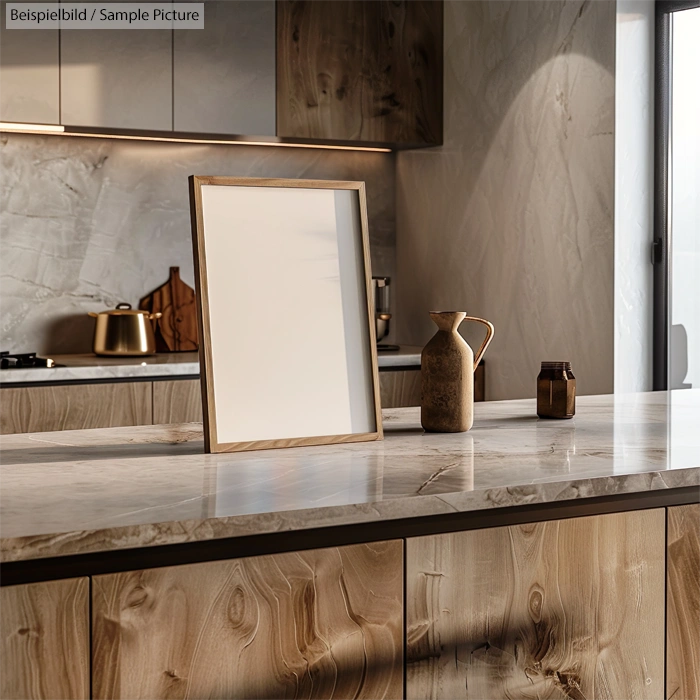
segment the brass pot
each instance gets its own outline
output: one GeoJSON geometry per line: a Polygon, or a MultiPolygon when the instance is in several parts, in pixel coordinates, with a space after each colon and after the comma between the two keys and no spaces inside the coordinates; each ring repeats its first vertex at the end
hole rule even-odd
{"type": "Polygon", "coordinates": [[[89,315],[95,318],[96,322],[93,343],[93,351],[96,355],[115,356],[135,356],[154,355],[156,350],[154,331],[150,321],[161,317],[162,313],[151,313],[141,310],[133,310],[129,303],[119,303],[115,309],[98,313],[90,312],[89,315]]]}

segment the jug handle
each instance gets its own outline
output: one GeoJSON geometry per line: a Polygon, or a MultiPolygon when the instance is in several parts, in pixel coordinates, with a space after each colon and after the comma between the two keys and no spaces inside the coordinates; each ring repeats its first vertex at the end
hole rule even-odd
{"type": "Polygon", "coordinates": [[[494,326],[489,322],[484,319],[466,316],[462,321],[472,321],[480,323],[487,327],[486,336],[483,342],[475,356],[474,363],[474,371],[476,371],[477,367],[492,339],[494,332],[494,326]]]}

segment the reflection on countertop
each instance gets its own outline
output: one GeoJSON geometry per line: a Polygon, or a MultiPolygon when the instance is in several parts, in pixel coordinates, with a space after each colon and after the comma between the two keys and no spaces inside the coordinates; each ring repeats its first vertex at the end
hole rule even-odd
{"type": "MultiPolygon", "coordinates": [[[[130,357],[101,357],[93,354],[55,355],[48,355],[60,366],[52,368],[39,368],[15,369],[0,371],[0,385],[54,382],[112,380],[162,378],[195,377],[199,375],[199,360],[197,352],[183,352],[181,353],[160,353],[152,356],[130,357]]],[[[419,369],[421,348],[414,346],[403,346],[397,351],[379,351],[378,356],[379,370],[391,368],[419,369]]]]}
{"type": "Polygon", "coordinates": [[[384,411],[385,441],[219,455],[204,455],[200,423],[6,436],[3,440],[0,502],[1,552],[4,561],[240,536],[462,512],[486,511],[497,508],[700,485],[700,390],[579,398],[576,418],[568,421],[537,420],[534,399],[476,404],[474,429],[462,434],[425,434],[420,427],[418,408],[384,411]]]}

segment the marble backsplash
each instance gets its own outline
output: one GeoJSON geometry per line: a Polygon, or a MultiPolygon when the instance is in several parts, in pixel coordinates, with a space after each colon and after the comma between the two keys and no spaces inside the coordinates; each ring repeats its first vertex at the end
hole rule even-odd
{"type": "MultiPolygon", "coordinates": [[[[518,0],[500,1],[445,2],[445,144],[438,148],[397,154],[397,341],[417,345],[426,342],[436,330],[427,313],[435,309],[458,309],[494,322],[496,333],[486,356],[487,400],[532,397],[541,360],[571,360],[581,393],[607,393],[613,390],[613,370],[615,3],[611,0],[518,0]]],[[[464,326],[464,333],[477,348],[483,331],[464,326]]]]}
{"type": "MultiPolygon", "coordinates": [[[[87,311],[100,311],[125,301],[137,306],[139,298],[168,279],[169,266],[180,265],[183,280],[194,285],[187,177],[191,174],[358,180],[366,181],[373,275],[394,275],[395,263],[395,159],[394,154],[267,147],[155,143],[89,138],[4,134],[0,136],[1,201],[0,242],[0,349],[54,353],[90,352],[94,321],[87,316],[87,311]]],[[[265,284],[265,262],[260,260],[260,284],[265,284]]]]}

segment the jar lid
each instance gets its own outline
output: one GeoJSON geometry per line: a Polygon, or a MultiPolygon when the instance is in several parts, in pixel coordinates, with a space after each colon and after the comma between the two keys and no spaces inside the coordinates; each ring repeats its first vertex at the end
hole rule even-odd
{"type": "Polygon", "coordinates": [[[565,370],[571,371],[571,362],[567,361],[542,361],[541,364],[541,369],[546,370],[544,369],[565,370]]]}

